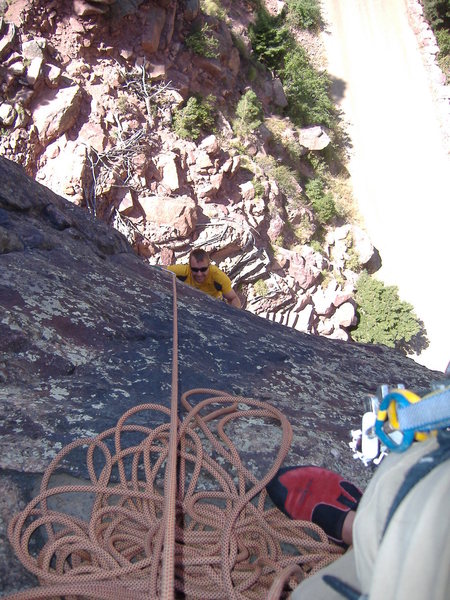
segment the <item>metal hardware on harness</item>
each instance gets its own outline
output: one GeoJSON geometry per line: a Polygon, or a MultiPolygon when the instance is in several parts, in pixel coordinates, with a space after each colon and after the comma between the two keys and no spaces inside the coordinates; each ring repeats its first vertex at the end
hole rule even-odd
{"type": "Polygon", "coordinates": [[[389,451],[402,452],[409,448],[413,441],[423,441],[431,435],[436,435],[438,430],[443,430],[450,427],[450,372],[448,368],[443,380],[435,381],[431,386],[431,391],[422,397],[409,390],[402,384],[391,386],[384,384],[378,387],[376,395],[369,398],[366,402],[365,411],[362,418],[362,426],[360,430],[352,430],[352,441],[348,444],[354,453],[354,458],[359,458],[367,467],[372,461],[376,466],[389,451]]]}
{"type": "Polygon", "coordinates": [[[381,402],[375,424],[375,431],[381,442],[390,450],[401,452],[407,449],[411,444],[415,436],[417,440],[425,439],[426,435],[419,432],[409,431],[400,431],[397,412],[399,407],[406,407],[411,404],[414,404],[420,401],[420,397],[408,390],[394,390],[388,394],[381,402]],[[393,433],[401,432],[401,439],[395,439],[393,433]]]}
{"type": "Polygon", "coordinates": [[[381,443],[375,431],[375,426],[380,404],[387,395],[394,389],[400,390],[405,388],[404,384],[400,383],[394,386],[386,384],[381,385],[376,389],[376,394],[368,398],[364,403],[364,413],[362,419],[361,429],[351,431],[352,439],[349,445],[353,452],[353,457],[360,460],[367,466],[372,463],[377,466],[387,454],[387,446],[381,443]]]}

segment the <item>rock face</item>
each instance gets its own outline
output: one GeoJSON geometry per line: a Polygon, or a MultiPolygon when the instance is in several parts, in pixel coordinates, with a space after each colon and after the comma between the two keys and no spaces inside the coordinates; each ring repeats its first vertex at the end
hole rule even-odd
{"type": "MultiPolygon", "coordinates": [[[[78,437],[91,436],[110,428],[128,408],[146,402],[170,405],[172,346],[172,278],[168,272],[137,257],[123,235],[27,177],[18,165],[0,157],[0,380],[1,435],[0,440],[0,575],[4,592],[23,589],[35,583],[13,556],[5,534],[8,521],[36,493],[42,473],[60,448],[78,437]]],[[[181,284],[177,285],[179,330],[179,386],[181,392],[194,388],[215,388],[272,403],[289,417],[295,436],[285,464],[314,464],[337,470],[364,487],[371,473],[352,458],[348,444],[351,430],[359,427],[363,400],[382,383],[402,383],[422,394],[439,375],[386,348],[348,343],[309,335],[228,306],[181,284]]],[[[276,432],[252,433],[244,427],[239,433],[242,459],[259,475],[267,471],[279,440],[276,432]]],[[[85,463],[75,460],[63,464],[66,473],[82,479],[87,476],[85,463]]],[[[349,321],[353,316],[342,301],[339,319],[349,321]]],[[[151,425],[160,424],[158,414],[151,425]]]]}
{"type": "MultiPolygon", "coordinates": [[[[277,146],[273,135],[264,123],[245,142],[246,154],[243,158],[235,148],[244,144],[235,137],[231,126],[236,105],[248,88],[246,54],[235,45],[236,36],[251,51],[247,27],[255,15],[249,3],[223,2],[230,24],[200,10],[199,2],[179,3],[167,0],[148,2],[129,0],[114,1],[62,0],[58,3],[35,0],[31,4],[13,0],[0,24],[0,154],[24,166],[28,173],[55,192],[122,231],[137,253],[153,265],[185,260],[190,248],[203,246],[232,279],[247,310],[308,332],[336,339],[348,339],[355,320],[334,318],[340,295],[354,292],[355,270],[367,265],[374,250],[368,239],[361,258],[357,251],[364,246],[353,239],[354,229],[330,234],[321,257],[309,244],[319,225],[301,186],[295,181],[293,197],[288,197],[275,180],[267,158],[277,146]],[[181,139],[173,130],[175,112],[198,93],[203,97],[213,93],[219,133],[194,140],[181,139]],[[201,26],[208,29],[219,46],[215,59],[194,53],[188,45],[189,36],[201,26]],[[329,304],[323,309],[321,298],[325,295],[329,304]],[[351,257],[353,270],[347,266],[351,257]]],[[[287,146],[297,149],[299,170],[313,177],[312,163],[331,142],[327,132],[320,126],[301,128],[289,126],[280,118],[272,120],[287,146]]],[[[267,71],[252,83],[267,115],[277,113],[288,104],[281,81],[267,71]]],[[[277,14],[283,2],[269,8],[277,14]]]]}

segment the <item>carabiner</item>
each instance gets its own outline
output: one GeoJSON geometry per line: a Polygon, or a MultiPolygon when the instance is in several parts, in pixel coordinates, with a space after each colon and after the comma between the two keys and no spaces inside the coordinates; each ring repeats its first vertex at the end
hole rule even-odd
{"type": "Polygon", "coordinates": [[[420,397],[408,390],[394,390],[383,398],[380,405],[375,424],[375,431],[382,443],[391,450],[397,452],[402,452],[410,446],[415,436],[415,431],[408,431],[404,432],[400,431],[397,414],[397,407],[405,407],[416,402],[420,401],[420,397]],[[402,435],[402,439],[398,444],[385,430],[385,426],[387,420],[394,432],[399,431],[402,435]]]}

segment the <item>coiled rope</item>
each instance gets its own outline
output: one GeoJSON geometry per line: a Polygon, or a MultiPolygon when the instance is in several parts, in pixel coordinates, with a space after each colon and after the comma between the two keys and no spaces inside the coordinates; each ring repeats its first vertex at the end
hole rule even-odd
{"type": "Polygon", "coordinates": [[[330,542],[322,530],[312,523],[287,519],[278,509],[267,507],[265,487],[283,463],[292,441],[292,429],[284,414],[267,403],[211,389],[193,389],[182,395],[181,402],[187,414],[182,422],[178,417],[178,351],[176,279],[173,275],[174,321],[171,408],[156,404],[142,404],[125,412],[116,425],[92,438],[76,440],[61,450],[45,471],[39,494],[9,523],[8,538],[22,564],[39,579],[40,587],[9,595],[9,600],[57,599],[140,600],[170,600],[175,597],[197,600],[275,600],[285,596],[285,585],[294,575],[296,582],[334,561],[343,550],[330,542]],[[271,469],[259,480],[242,461],[231,434],[243,424],[249,428],[256,421],[281,427],[281,444],[271,469]],[[85,452],[89,482],[78,485],[51,486],[51,478],[72,452],[85,452]],[[91,503],[86,519],[57,511],[54,506],[58,497],[72,497],[74,506],[81,495],[85,495],[84,505],[91,503]],[[163,423],[152,428],[146,425],[146,411],[159,412],[163,423]]]}

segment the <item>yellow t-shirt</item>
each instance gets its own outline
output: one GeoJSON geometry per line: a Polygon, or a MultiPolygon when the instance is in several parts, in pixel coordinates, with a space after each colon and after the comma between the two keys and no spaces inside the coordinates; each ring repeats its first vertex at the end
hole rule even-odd
{"type": "Polygon", "coordinates": [[[200,284],[194,279],[189,265],[182,264],[178,265],[170,265],[166,268],[176,274],[177,278],[191,286],[217,298],[221,298],[224,293],[227,294],[232,290],[231,281],[227,275],[216,266],[211,264],[209,268],[208,274],[204,281],[200,284]]]}

